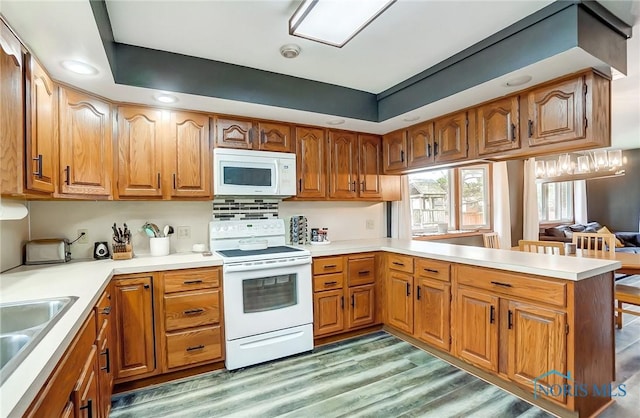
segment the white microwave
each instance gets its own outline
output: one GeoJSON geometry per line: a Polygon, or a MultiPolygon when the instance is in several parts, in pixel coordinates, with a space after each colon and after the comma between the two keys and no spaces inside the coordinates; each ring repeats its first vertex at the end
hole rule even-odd
{"type": "Polygon", "coordinates": [[[214,196],[251,196],[274,197],[287,197],[296,195],[296,155],[292,153],[285,153],[219,148],[214,148],[214,196]]]}

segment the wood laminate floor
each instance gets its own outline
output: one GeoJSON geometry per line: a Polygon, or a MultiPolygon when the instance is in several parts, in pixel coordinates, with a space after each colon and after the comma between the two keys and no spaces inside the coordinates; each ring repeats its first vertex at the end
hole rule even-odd
{"type": "MultiPolygon", "coordinates": [[[[317,348],[313,352],[232,372],[221,370],[186,379],[114,396],[112,400],[111,418],[130,417],[297,417],[485,417],[497,418],[518,417],[527,418],[552,416],[535,407],[384,332],[379,332],[362,337],[317,348]]],[[[606,410],[600,417],[637,417],[640,404],[640,318],[625,314],[623,330],[616,330],[617,383],[626,383],[628,394],[606,410]]],[[[629,284],[640,285],[640,275],[623,280],[629,284]]]]}

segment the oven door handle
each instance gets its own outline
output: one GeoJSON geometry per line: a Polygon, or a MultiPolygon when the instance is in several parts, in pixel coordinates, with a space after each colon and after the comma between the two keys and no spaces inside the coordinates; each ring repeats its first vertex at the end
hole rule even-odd
{"type": "Polygon", "coordinates": [[[253,262],[249,264],[229,264],[223,266],[224,273],[248,271],[263,270],[275,268],[284,268],[301,265],[311,264],[311,257],[306,257],[293,260],[288,260],[281,262],[273,260],[269,260],[253,262]]]}

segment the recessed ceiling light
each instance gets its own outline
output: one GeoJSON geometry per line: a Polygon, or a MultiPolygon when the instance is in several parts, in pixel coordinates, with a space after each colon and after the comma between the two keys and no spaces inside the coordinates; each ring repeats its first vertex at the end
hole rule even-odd
{"type": "Polygon", "coordinates": [[[420,119],[420,116],[415,115],[413,116],[408,116],[403,118],[402,120],[406,122],[411,122],[416,121],[420,119]]]}
{"type": "Polygon", "coordinates": [[[82,75],[94,75],[100,72],[96,68],[89,64],[80,61],[74,60],[66,60],[61,62],[62,67],[71,72],[82,75]]]}
{"type": "Polygon", "coordinates": [[[164,103],[176,103],[178,100],[178,98],[172,95],[168,94],[159,94],[154,96],[154,100],[164,103]]]}
{"type": "Polygon", "coordinates": [[[290,59],[296,58],[300,53],[301,52],[301,48],[297,45],[293,44],[286,44],[288,45],[283,45],[280,49],[280,54],[284,57],[290,59]]]}
{"type": "Polygon", "coordinates": [[[509,80],[504,84],[508,87],[514,87],[523,85],[531,81],[532,77],[528,75],[524,75],[522,76],[516,77],[509,80]]]}
{"type": "Polygon", "coordinates": [[[337,126],[335,125],[340,125],[345,123],[345,120],[343,119],[333,119],[326,122],[328,125],[337,126]]]}

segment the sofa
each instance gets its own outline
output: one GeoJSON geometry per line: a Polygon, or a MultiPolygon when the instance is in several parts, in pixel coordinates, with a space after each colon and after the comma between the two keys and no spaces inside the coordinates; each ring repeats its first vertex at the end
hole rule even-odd
{"type": "MultiPolygon", "coordinates": [[[[585,232],[596,233],[604,227],[597,222],[590,222],[586,224],[560,225],[540,229],[539,239],[542,241],[572,242],[573,232],[585,232]]],[[[617,252],[636,253],[640,253],[640,232],[613,232],[619,242],[615,250],[617,252]]]]}

